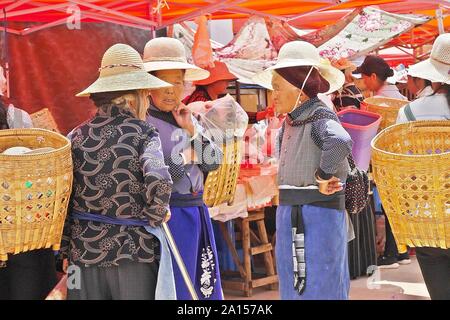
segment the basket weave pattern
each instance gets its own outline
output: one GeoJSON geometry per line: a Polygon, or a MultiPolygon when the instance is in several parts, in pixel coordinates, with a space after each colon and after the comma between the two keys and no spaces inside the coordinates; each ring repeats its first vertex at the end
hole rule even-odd
{"type": "Polygon", "coordinates": [[[222,147],[223,157],[223,162],[218,169],[212,172],[209,172],[205,184],[203,199],[205,203],[208,207],[213,207],[225,203],[231,204],[233,202],[239,174],[241,158],[241,144],[242,140],[235,138],[234,142],[226,144],[222,147]]]}
{"type": "Polygon", "coordinates": [[[408,103],[410,101],[391,98],[383,97],[370,97],[365,99],[361,105],[361,109],[372,112],[376,113],[382,116],[382,119],[379,127],[379,131],[380,131],[396,123],[397,118],[399,109],[408,103]],[[388,107],[383,105],[383,104],[388,105],[388,107]]]}
{"type": "Polygon", "coordinates": [[[391,126],[377,135],[372,142],[372,159],[373,175],[379,191],[382,202],[398,244],[404,244],[414,247],[421,247],[425,246],[443,248],[450,248],[450,121],[419,121],[391,126]]]}
{"type": "Polygon", "coordinates": [[[70,141],[62,135],[47,130],[37,129],[0,130],[0,153],[11,147],[22,146],[33,149],[45,147],[53,147],[54,151],[30,155],[0,155],[0,260],[7,260],[7,253],[15,254],[41,248],[48,248],[59,249],[72,186],[73,172],[70,141]]]}
{"type": "Polygon", "coordinates": [[[56,123],[56,122],[48,108],[44,108],[39,111],[34,113],[30,116],[32,120],[34,129],[35,128],[40,128],[50,130],[56,132],[60,132],[56,123]]]}

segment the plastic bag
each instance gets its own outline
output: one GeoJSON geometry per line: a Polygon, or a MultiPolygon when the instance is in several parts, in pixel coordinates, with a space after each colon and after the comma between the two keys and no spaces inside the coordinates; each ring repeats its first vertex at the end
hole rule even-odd
{"type": "Polygon", "coordinates": [[[223,144],[236,138],[240,139],[244,136],[248,123],[248,115],[240,105],[228,93],[225,97],[212,101],[212,108],[206,108],[204,103],[195,103],[189,104],[189,107],[192,112],[197,115],[200,124],[205,130],[204,135],[212,140],[219,145],[223,144]]]}

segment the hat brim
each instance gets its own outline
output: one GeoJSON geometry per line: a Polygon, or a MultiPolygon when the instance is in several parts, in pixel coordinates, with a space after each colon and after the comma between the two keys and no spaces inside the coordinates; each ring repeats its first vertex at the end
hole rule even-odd
{"type": "Polygon", "coordinates": [[[450,69],[449,65],[444,64],[431,59],[427,59],[427,60],[420,62],[409,67],[408,71],[408,75],[428,80],[432,82],[436,82],[450,84],[450,69]]]}
{"type": "Polygon", "coordinates": [[[290,59],[274,65],[268,68],[264,71],[255,75],[252,79],[252,81],[259,85],[273,91],[272,83],[273,71],[284,68],[304,66],[311,66],[316,68],[324,79],[329,83],[329,90],[321,93],[326,94],[332,93],[338,90],[344,85],[345,79],[345,75],[339,70],[329,64],[319,63],[315,61],[306,59],[290,59]]]}
{"type": "Polygon", "coordinates": [[[238,79],[239,78],[230,73],[223,76],[212,78],[207,77],[209,78],[203,80],[197,81],[194,82],[194,85],[208,85],[218,81],[233,81],[238,79]]]}
{"type": "Polygon", "coordinates": [[[83,97],[88,96],[93,93],[123,91],[145,89],[157,89],[167,87],[171,87],[172,85],[153,76],[144,71],[136,71],[127,73],[108,76],[99,78],[87,88],[81,92],[75,95],[78,97],[83,97]]]}
{"type": "Polygon", "coordinates": [[[200,68],[194,65],[187,63],[175,61],[150,61],[148,62],[144,62],[144,67],[147,72],[151,72],[163,70],[186,70],[185,77],[184,81],[190,81],[190,82],[202,80],[208,78],[210,74],[209,71],[200,68]]]}

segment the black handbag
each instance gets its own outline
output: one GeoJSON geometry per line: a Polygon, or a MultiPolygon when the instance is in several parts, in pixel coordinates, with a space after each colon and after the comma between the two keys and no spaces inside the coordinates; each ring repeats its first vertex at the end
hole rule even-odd
{"type": "MultiPolygon", "coordinates": [[[[367,172],[359,169],[355,163],[351,152],[347,158],[350,167],[350,171],[347,177],[345,189],[345,205],[346,209],[349,214],[359,214],[367,205],[369,197],[369,180],[367,172]]],[[[299,120],[290,121],[292,126],[299,126],[314,122],[321,119],[327,119],[334,120],[340,123],[339,119],[335,113],[330,110],[319,107],[313,115],[306,119],[298,121],[299,120]]]]}

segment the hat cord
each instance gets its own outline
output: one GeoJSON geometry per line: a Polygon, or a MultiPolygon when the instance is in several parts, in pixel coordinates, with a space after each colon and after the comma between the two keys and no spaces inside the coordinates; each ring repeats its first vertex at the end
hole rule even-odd
{"type": "Polygon", "coordinates": [[[301,90],[299,94],[293,109],[291,111],[295,109],[298,105],[300,101],[301,97],[303,93],[303,90],[310,75],[313,69],[313,66],[311,66],[307,75],[304,81],[303,82],[302,86],[300,90],[301,90]]]}
{"type": "Polygon", "coordinates": [[[142,67],[138,65],[132,64],[109,64],[111,65],[106,65],[99,68],[99,72],[105,69],[121,67],[134,67],[132,68],[142,69],[142,67]]]}

